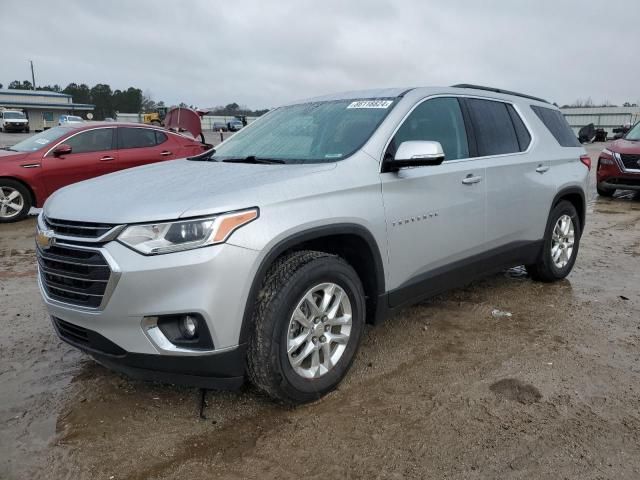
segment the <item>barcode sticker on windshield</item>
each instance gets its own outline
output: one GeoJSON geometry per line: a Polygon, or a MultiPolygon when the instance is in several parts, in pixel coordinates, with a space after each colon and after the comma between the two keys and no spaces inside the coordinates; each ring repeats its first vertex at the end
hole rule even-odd
{"type": "Polygon", "coordinates": [[[360,101],[355,101],[348,105],[347,108],[348,109],[377,108],[386,109],[393,103],[393,100],[358,100],[360,101]]]}

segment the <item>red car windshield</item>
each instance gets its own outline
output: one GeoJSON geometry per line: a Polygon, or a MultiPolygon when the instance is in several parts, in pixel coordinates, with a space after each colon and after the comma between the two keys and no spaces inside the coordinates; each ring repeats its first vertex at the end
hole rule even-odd
{"type": "Polygon", "coordinates": [[[624,138],[627,140],[634,141],[640,141],[640,122],[639,122],[626,134],[624,138]]]}
{"type": "Polygon", "coordinates": [[[67,128],[59,127],[52,128],[30,137],[10,147],[8,150],[22,152],[33,152],[45,147],[71,131],[67,128]]]}

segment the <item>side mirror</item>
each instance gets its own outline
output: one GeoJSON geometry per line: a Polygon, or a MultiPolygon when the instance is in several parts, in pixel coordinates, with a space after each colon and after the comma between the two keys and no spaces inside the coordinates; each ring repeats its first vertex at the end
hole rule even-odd
{"type": "Polygon", "coordinates": [[[396,152],[394,159],[388,162],[388,167],[385,171],[397,171],[402,168],[410,167],[439,165],[444,161],[445,157],[442,146],[438,141],[406,141],[401,143],[396,152]]]}
{"type": "Polygon", "coordinates": [[[66,144],[62,144],[58,146],[57,146],[53,152],[54,156],[57,157],[70,154],[72,153],[72,148],[70,145],[66,144]]]}

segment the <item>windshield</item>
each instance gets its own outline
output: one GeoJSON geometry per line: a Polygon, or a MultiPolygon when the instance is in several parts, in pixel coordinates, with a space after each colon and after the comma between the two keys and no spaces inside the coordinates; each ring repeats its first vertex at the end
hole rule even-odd
{"type": "Polygon", "coordinates": [[[32,152],[40,149],[57,140],[64,135],[70,132],[70,128],[55,127],[37,134],[28,138],[23,141],[16,144],[9,149],[13,151],[26,152],[32,152]]]}
{"type": "Polygon", "coordinates": [[[6,119],[26,119],[25,114],[21,112],[9,112],[5,111],[4,113],[3,111],[3,117],[6,119]]]}
{"type": "Polygon", "coordinates": [[[638,122],[624,137],[627,140],[636,141],[640,141],[640,122],[638,122]]]}
{"type": "Polygon", "coordinates": [[[80,117],[76,116],[67,116],[66,119],[66,121],[71,122],[81,122],[84,120],[80,117]]]}
{"type": "Polygon", "coordinates": [[[232,159],[244,159],[250,157],[280,160],[287,163],[326,162],[341,160],[353,154],[366,142],[394,105],[394,99],[353,99],[302,104],[278,108],[239,132],[219,146],[211,159],[221,161],[232,159]]]}

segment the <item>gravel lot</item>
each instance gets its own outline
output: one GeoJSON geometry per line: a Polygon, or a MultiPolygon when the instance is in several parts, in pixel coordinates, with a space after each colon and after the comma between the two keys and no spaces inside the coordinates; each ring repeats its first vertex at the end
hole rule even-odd
{"type": "MultiPolygon", "coordinates": [[[[312,478],[609,479],[640,479],[640,196],[620,192],[613,200],[591,196],[587,225],[575,270],[565,281],[550,285],[531,282],[522,269],[514,269],[407,309],[381,326],[368,330],[350,375],[338,390],[317,403],[293,409],[275,405],[248,387],[237,393],[208,393],[204,420],[199,418],[200,394],[198,390],[131,381],[100,366],[86,356],[56,339],[37,291],[33,241],[34,219],[0,228],[0,479],[53,479],[312,478]],[[511,312],[511,317],[491,315],[494,309],[511,312]]],[[[593,159],[605,145],[588,146],[593,159]]]]}

